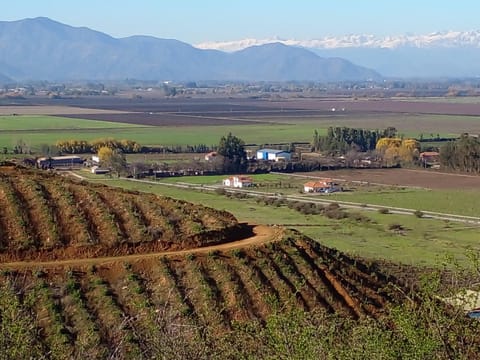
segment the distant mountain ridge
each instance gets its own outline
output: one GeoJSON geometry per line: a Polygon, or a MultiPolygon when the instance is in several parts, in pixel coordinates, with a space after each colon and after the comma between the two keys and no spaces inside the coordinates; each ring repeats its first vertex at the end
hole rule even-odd
{"type": "Polygon", "coordinates": [[[466,31],[467,32],[453,31],[435,32],[430,34],[386,36],[382,37],[369,34],[354,34],[339,36],[328,36],[316,39],[304,40],[272,38],[268,39],[256,39],[252,38],[233,41],[215,41],[196,44],[195,46],[202,49],[214,49],[224,51],[237,51],[251,46],[255,46],[278,42],[286,45],[320,49],[353,48],[387,48],[392,49],[400,47],[415,47],[419,48],[444,47],[446,48],[470,46],[480,48],[480,30],[466,31]]]}
{"type": "Polygon", "coordinates": [[[372,70],[338,58],[323,58],[310,51],[277,43],[255,47],[232,53],[227,53],[216,50],[202,50],[174,39],[162,39],[146,36],[134,36],[117,39],[106,34],[83,27],[74,27],[41,17],[10,22],[0,22],[0,73],[14,80],[119,80],[129,78],[148,80],[172,80],[179,81],[202,80],[232,80],[285,81],[289,80],[330,81],[381,79],[380,75],[372,70]]]}
{"type": "Polygon", "coordinates": [[[268,39],[244,39],[236,41],[216,42],[208,42],[195,45],[203,49],[215,49],[225,51],[238,51],[246,47],[263,45],[275,42],[291,46],[303,47],[312,51],[321,56],[330,57],[340,57],[362,66],[374,69],[385,76],[394,77],[480,77],[480,30],[464,32],[456,31],[435,32],[430,34],[412,35],[405,35],[378,37],[373,35],[358,35],[330,36],[317,39],[305,40],[283,39],[276,38],[268,39]]]}

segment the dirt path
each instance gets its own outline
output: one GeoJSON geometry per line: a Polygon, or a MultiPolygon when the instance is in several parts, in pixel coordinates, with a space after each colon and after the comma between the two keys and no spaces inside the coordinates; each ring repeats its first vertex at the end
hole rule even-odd
{"type": "Polygon", "coordinates": [[[264,225],[254,225],[253,230],[254,236],[249,237],[241,240],[210,246],[198,248],[175,251],[171,251],[142,254],[136,254],[113,257],[105,257],[78,259],[56,260],[43,262],[39,261],[28,261],[1,263],[0,269],[15,269],[34,268],[57,267],[73,266],[96,265],[121,261],[136,261],[151,258],[165,256],[178,256],[193,253],[206,253],[217,250],[222,251],[248,247],[253,245],[257,245],[280,239],[283,231],[281,228],[277,228],[264,225]]]}

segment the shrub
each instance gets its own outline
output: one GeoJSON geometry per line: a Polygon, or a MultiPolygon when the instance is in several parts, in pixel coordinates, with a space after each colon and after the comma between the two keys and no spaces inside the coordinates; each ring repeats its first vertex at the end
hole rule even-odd
{"type": "Polygon", "coordinates": [[[348,217],[358,222],[367,223],[371,221],[370,218],[369,218],[363,214],[362,214],[358,212],[352,212],[348,214],[348,217]]]}
{"type": "Polygon", "coordinates": [[[239,249],[233,249],[231,252],[232,256],[238,259],[240,259],[244,257],[245,256],[245,252],[244,254],[243,250],[239,249]]]}
{"type": "Polygon", "coordinates": [[[216,258],[220,253],[220,251],[218,250],[212,250],[214,251],[210,251],[208,254],[209,257],[216,258]]]}
{"type": "Polygon", "coordinates": [[[417,218],[421,218],[425,215],[424,214],[422,211],[418,210],[417,209],[414,213],[414,214],[417,218]]]}
{"type": "Polygon", "coordinates": [[[393,223],[388,225],[388,230],[398,232],[398,231],[402,231],[405,230],[403,226],[403,225],[397,223],[393,223]]]}
{"type": "Polygon", "coordinates": [[[336,208],[338,209],[326,209],[324,213],[326,217],[330,218],[331,219],[343,219],[347,217],[348,217],[348,215],[345,211],[340,208],[336,208]]]}
{"type": "Polygon", "coordinates": [[[219,195],[226,195],[227,192],[226,191],[224,188],[217,188],[216,190],[215,188],[215,193],[219,195]]]}

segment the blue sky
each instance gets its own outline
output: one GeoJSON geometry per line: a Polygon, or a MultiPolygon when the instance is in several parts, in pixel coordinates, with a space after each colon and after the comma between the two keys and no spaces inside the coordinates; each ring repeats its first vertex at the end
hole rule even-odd
{"type": "Polygon", "coordinates": [[[133,35],[150,35],[163,38],[173,38],[193,44],[206,41],[216,41],[237,40],[245,38],[270,38],[274,36],[287,39],[314,39],[329,35],[364,34],[378,35],[421,34],[437,31],[456,30],[460,31],[480,29],[480,1],[475,0],[285,0],[99,0],[16,0],[2,6],[0,20],[9,21],[41,16],[45,16],[73,26],[85,26],[118,37],[133,35]]]}

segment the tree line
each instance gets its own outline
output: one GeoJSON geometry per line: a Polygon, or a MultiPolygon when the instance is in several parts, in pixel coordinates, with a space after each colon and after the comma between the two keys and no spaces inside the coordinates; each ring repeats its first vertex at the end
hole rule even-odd
{"type": "Polygon", "coordinates": [[[383,130],[371,130],[360,128],[338,127],[329,127],[326,136],[320,136],[317,130],[314,131],[314,135],[312,143],[312,150],[316,152],[321,151],[325,151],[331,153],[340,153],[344,154],[353,149],[364,152],[374,150],[379,139],[384,138],[391,138],[396,136],[397,130],[393,127],[389,127],[383,130]]]}
{"type": "Polygon", "coordinates": [[[440,148],[440,165],[444,168],[456,171],[460,171],[474,173],[480,173],[480,142],[478,138],[475,138],[464,133],[458,140],[448,142],[440,148]]]}
{"type": "Polygon", "coordinates": [[[73,154],[88,153],[97,153],[100,148],[107,147],[113,150],[118,150],[124,153],[139,153],[143,151],[143,147],[138,143],[134,141],[125,139],[119,140],[112,138],[101,138],[90,141],[82,140],[63,140],[57,141],[56,146],[57,150],[61,153],[73,154]]]}

